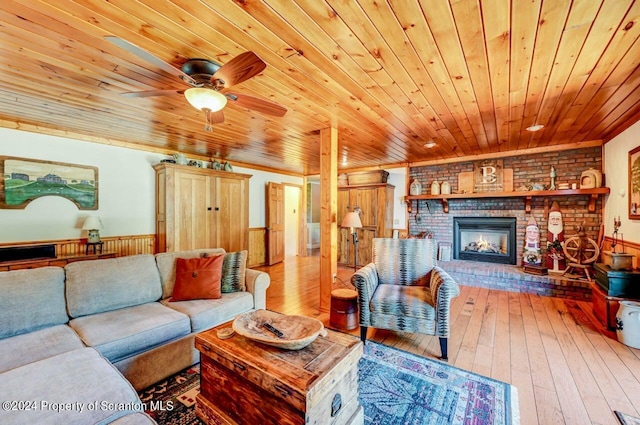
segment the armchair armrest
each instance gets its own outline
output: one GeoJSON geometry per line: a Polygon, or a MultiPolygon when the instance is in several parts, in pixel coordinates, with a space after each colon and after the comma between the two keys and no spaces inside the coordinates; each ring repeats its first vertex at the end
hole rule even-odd
{"type": "Polygon", "coordinates": [[[374,263],[370,263],[357,271],[351,278],[351,284],[357,289],[358,295],[360,320],[360,324],[366,326],[370,325],[370,315],[369,304],[374,292],[378,285],[378,276],[375,265],[374,263]]]}
{"type": "Polygon", "coordinates": [[[248,292],[252,293],[254,300],[254,309],[266,309],[266,291],[270,284],[270,276],[268,273],[251,269],[246,269],[245,281],[246,289],[248,292]]]}
{"type": "Polygon", "coordinates": [[[459,295],[460,291],[458,284],[455,281],[446,271],[436,266],[432,271],[431,275],[430,288],[432,297],[436,311],[436,336],[448,338],[450,331],[450,307],[452,299],[459,295]]]}

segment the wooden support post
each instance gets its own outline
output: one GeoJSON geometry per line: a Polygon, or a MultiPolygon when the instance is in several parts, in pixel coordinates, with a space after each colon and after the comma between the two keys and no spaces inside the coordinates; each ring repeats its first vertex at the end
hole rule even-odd
{"type": "Polygon", "coordinates": [[[338,160],[337,156],[338,148],[338,130],[332,127],[320,130],[320,147],[321,151],[320,164],[320,192],[321,198],[320,221],[320,305],[319,310],[326,313],[330,313],[331,295],[334,274],[337,274],[337,212],[338,160]]]}

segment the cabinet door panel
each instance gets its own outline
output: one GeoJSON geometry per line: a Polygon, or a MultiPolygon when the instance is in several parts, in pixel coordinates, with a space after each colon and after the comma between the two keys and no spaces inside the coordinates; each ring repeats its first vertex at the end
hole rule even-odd
{"type": "Polygon", "coordinates": [[[248,249],[248,223],[249,211],[248,184],[250,175],[169,164],[157,164],[155,167],[157,188],[156,195],[156,239],[158,252],[170,252],[184,250],[221,247],[230,252],[248,249]]]}
{"type": "Polygon", "coordinates": [[[358,266],[364,266],[372,261],[372,239],[377,237],[375,229],[363,228],[358,230],[358,255],[357,260],[358,266]]]}
{"type": "Polygon", "coordinates": [[[346,228],[339,228],[338,233],[337,262],[344,264],[353,264],[352,260],[353,256],[352,251],[353,251],[352,236],[350,233],[350,229],[346,228]]]}
{"type": "Polygon", "coordinates": [[[185,173],[175,173],[175,179],[173,225],[174,229],[173,246],[168,246],[167,250],[174,251],[207,248],[209,244],[209,213],[207,209],[209,201],[208,179],[204,176],[185,173]]]}
{"type": "Polygon", "coordinates": [[[245,200],[245,180],[218,177],[216,180],[214,196],[214,209],[212,232],[212,237],[214,247],[219,247],[223,248],[228,252],[233,252],[246,249],[245,238],[246,240],[246,217],[248,210],[245,200]]]}
{"type": "Polygon", "coordinates": [[[338,197],[337,202],[338,208],[337,212],[338,234],[337,257],[337,263],[348,264],[352,256],[351,252],[352,248],[350,229],[344,229],[340,227],[346,213],[350,211],[351,206],[349,201],[350,197],[350,189],[340,189],[338,192],[338,197]]]}
{"type": "Polygon", "coordinates": [[[352,208],[356,206],[360,207],[361,211],[361,220],[364,227],[371,226],[377,226],[378,222],[378,188],[362,188],[364,189],[353,190],[350,199],[352,208]]]}

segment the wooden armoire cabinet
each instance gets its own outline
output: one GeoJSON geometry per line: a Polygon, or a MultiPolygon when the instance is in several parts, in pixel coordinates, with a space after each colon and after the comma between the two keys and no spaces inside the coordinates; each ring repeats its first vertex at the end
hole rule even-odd
{"type": "Polygon", "coordinates": [[[338,230],[338,263],[348,265],[354,265],[354,249],[352,236],[349,229],[340,227],[345,214],[357,206],[361,211],[362,229],[357,229],[358,241],[357,266],[367,265],[372,259],[372,238],[377,237],[391,237],[393,225],[394,186],[386,183],[349,186],[339,186],[338,191],[338,212],[337,216],[338,230]]]}
{"type": "Polygon", "coordinates": [[[249,180],[251,175],[193,167],[189,166],[163,163],[155,166],[156,174],[156,252],[169,252],[205,248],[224,248],[227,252],[231,252],[248,249],[248,236],[249,180]]]}

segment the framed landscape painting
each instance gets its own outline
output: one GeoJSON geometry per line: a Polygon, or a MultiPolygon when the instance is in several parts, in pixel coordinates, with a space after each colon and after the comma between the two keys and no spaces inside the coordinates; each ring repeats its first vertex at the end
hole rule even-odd
{"type": "Polygon", "coordinates": [[[640,145],[629,152],[628,184],[629,208],[629,219],[640,219],[640,145]]]}
{"type": "Polygon", "coordinates": [[[23,158],[0,156],[0,208],[9,209],[24,209],[26,205],[35,199],[45,196],[59,196],[69,199],[81,210],[98,210],[98,171],[97,167],[88,166],[23,158]]]}

